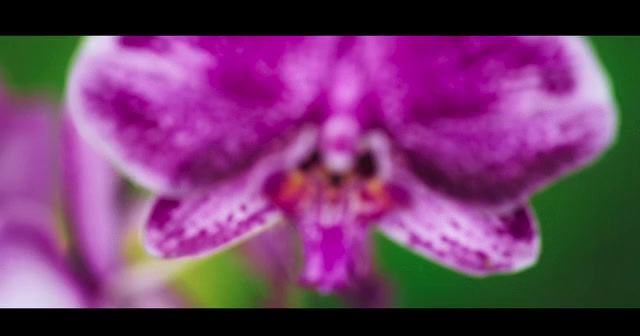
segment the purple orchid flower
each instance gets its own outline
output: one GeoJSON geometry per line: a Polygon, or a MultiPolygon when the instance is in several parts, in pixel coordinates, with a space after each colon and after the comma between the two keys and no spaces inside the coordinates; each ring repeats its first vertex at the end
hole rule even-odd
{"type": "Polygon", "coordinates": [[[56,140],[57,123],[52,114],[53,108],[36,99],[15,100],[5,96],[3,89],[0,93],[0,201],[0,307],[70,307],[180,306],[184,303],[164,285],[162,273],[146,286],[138,286],[135,292],[121,284],[150,276],[134,272],[119,257],[122,233],[118,224],[124,219],[116,213],[129,213],[128,209],[119,209],[116,199],[118,178],[110,165],[83,143],[68,120],[63,127],[65,151],[60,151],[56,140]],[[54,218],[56,186],[59,170],[58,153],[62,154],[68,206],[75,236],[72,246],[78,246],[78,253],[74,259],[61,242],[54,218]]]}
{"type": "Polygon", "coordinates": [[[89,37],[79,52],[71,73],[67,94],[71,115],[81,134],[133,180],[159,194],[148,218],[143,242],[151,254],[165,258],[211,254],[282,222],[293,223],[301,237],[306,262],[301,281],[325,292],[343,289],[371,272],[368,234],[374,225],[392,239],[449,268],[476,276],[519,271],[535,263],[541,246],[536,221],[527,203],[530,196],[546,185],[595,159],[612,141],[617,123],[606,78],[586,41],[577,37],[140,37],[89,37]]]}

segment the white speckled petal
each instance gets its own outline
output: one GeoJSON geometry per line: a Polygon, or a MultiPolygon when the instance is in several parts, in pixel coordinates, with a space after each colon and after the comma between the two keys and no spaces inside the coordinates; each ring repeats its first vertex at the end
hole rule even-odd
{"type": "Polygon", "coordinates": [[[154,205],[145,232],[145,245],[149,253],[162,257],[200,256],[213,253],[258,233],[281,220],[282,216],[279,210],[266,198],[261,195],[243,190],[245,181],[234,181],[215,188],[210,192],[191,196],[180,199],[159,198],[154,205]]]}
{"type": "Polygon", "coordinates": [[[405,202],[382,219],[379,225],[380,230],[396,241],[433,260],[448,267],[467,274],[476,275],[485,275],[518,271],[533,265],[538,257],[540,246],[539,234],[533,213],[526,205],[500,210],[475,207],[428,188],[405,169],[396,173],[397,188],[406,192],[405,202]]]}
{"type": "Polygon", "coordinates": [[[284,147],[276,148],[264,156],[250,170],[218,184],[203,192],[195,192],[181,198],[159,197],[152,208],[145,229],[145,245],[148,251],[154,255],[165,257],[193,256],[209,254],[256,234],[284,219],[282,212],[271,201],[265,191],[267,178],[279,171],[290,169],[306,156],[317,140],[317,132],[305,128],[284,147]]]}

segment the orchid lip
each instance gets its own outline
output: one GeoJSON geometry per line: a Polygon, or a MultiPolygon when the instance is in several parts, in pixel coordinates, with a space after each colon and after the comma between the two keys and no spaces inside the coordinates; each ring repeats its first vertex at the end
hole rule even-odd
{"type": "MultiPolygon", "coordinates": [[[[404,198],[395,199],[396,195],[407,196],[407,192],[397,192],[398,187],[379,174],[378,162],[384,162],[385,153],[366,145],[367,141],[362,141],[351,156],[352,166],[347,170],[335,170],[328,166],[325,159],[327,150],[321,146],[309,150],[307,156],[301,158],[297,164],[288,169],[280,169],[265,179],[263,191],[273,204],[277,206],[298,230],[304,241],[305,266],[300,281],[302,285],[314,287],[325,293],[348,289],[352,280],[368,272],[368,257],[360,260],[366,254],[368,233],[375,222],[385,214],[398,206],[402,207],[407,204],[404,198]]],[[[363,140],[369,140],[368,134],[363,140]]]]}

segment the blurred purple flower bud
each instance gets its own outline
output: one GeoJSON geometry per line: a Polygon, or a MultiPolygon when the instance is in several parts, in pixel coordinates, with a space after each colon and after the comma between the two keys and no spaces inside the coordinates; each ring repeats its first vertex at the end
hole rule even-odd
{"type": "MultiPolygon", "coordinates": [[[[131,270],[122,258],[123,228],[128,210],[119,204],[117,197],[120,178],[106,161],[83,143],[68,120],[62,124],[63,141],[56,141],[59,124],[53,114],[54,108],[35,98],[19,100],[0,90],[0,201],[0,307],[90,307],[113,306],[183,306],[183,302],[163,285],[170,274],[146,287],[139,287],[123,298],[121,293],[108,290],[107,286],[114,286],[112,277],[131,270]],[[56,232],[55,213],[55,193],[60,173],[64,173],[64,199],[72,227],[73,238],[72,246],[77,246],[77,256],[64,249],[56,232]],[[55,161],[61,156],[62,162],[55,161]]],[[[143,274],[126,281],[149,276],[143,274]]]]}

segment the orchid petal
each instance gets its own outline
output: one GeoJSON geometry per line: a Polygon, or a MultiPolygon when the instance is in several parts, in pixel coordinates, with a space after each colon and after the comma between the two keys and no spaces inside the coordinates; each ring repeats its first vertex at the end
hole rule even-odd
{"type": "Polygon", "coordinates": [[[396,187],[406,192],[405,203],[391,212],[380,221],[379,229],[394,240],[439,263],[464,273],[481,276],[496,273],[515,272],[531,266],[537,259],[540,247],[540,240],[535,218],[529,208],[525,205],[500,210],[474,207],[431,189],[420,183],[419,179],[406,169],[397,171],[395,177],[396,187]]]}
{"type": "Polygon", "coordinates": [[[51,204],[53,200],[53,176],[56,170],[53,141],[54,137],[53,121],[50,112],[54,109],[45,103],[37,100],[21,102],[4,97],[0,94],[0,202],[18,198],[41,202],[45,204],[51,204]]]}
{"type": "Polygon", "coordinates": [[[94,276],[98,279],[103,279],[118,267],[121,261],[120,240],[122,235],[123,223],[121,223],[123,209],[117,204],[120,182],[119,177],[110,164],[81,138],[69,118],[65,116],[63,123],[63,148],[65,195],[72,230],[79,248],[94,276]]]}
{"type": "Polygon", "coordinates": [[[310,114],[309,106],[317,95],[321,78],[327,71],[329,57],[335,45],[335,38],[331,37],[125,37],[90,37],[80,51],[71,74],[68,90],[68,100],[71,113],[81,133],[137,182],[155,191],[182,195],[197,186],[214,184],[249,166],[257,160],[266,145],[296,129],[310,114]]]}
{"type": "Polygon", "coordinates": [[[42,220],[41,216],[34,216],[38,211],[23,212],[19,210],[20,216],[16,216],[14,211],[3,207],[0,211],[0,307],[51,308],[61,307],[76,308],[89,306],[89,300],[86,291],[76,279],[64,261],[59,249],[55,244],[46,228],[50,229],[53,224],[42,220]]]}
{"type": "Polygon", "coordinates": [[[206,255],[211,254],[254,235],[275,224],[282,219],[280,211],[264,197],[260,194],[248,193],[243,189],[245,181],[234,181],[217,187],[208,193],[199,194],[180,199],[158,198],[152,209],[145,233],[145,244],[147,251],[153,255],[166,258],[173,257],[206,255]]]}
{"type": "Polygon", "coordinates": [[[266,190],[269,178],[281,170],[293,169],[318,141],[317,131],[304,127],[289,143],[273,147],[249,170],[241,173],[204,191],[191,193],[185,197],[177,198],[164,196],[158,197],[152,207],[144,231],[144,242],[147,250],[154,255],[167,258],[171,257],[194,256],[211,254],[237,243],[268,228],[284,219],[281,210],[272,203],[266,190]]]}
{"type": "Polygon", "coordinates": [[[369,37],[368,61],[376,79],[381,100],[380,121],[395,141],[405,150],[414,171],[424,182],[455,197],[481,204],[516,204],[551,181],[596,158],[613,139],[616,127],[615,110],[606,78],[586,42],[579,37],[369,37]]]}

